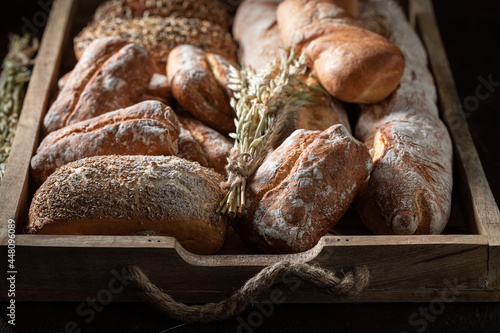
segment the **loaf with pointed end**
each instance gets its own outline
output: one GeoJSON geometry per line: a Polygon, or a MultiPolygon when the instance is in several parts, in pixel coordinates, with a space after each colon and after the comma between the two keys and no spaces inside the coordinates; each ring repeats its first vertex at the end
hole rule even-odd
{"type": "Polygon", "coordinates": [[[374,158],[374,169],[369,180],[361,189],[357,203],[358,210],[365,225],[376,234],[434,234],[441,233],[447,224],[451,208],[452,176],[452,144],[447,128],[438,116],[436,101],[436,91],[432,76],[428,69],[425,49],[417,35],[407,20],[402,10],[392,1],[369,0],[363,9],[360,16],[363,21],[370,22],[370,26],[384,34],[403,51],[406,59],[406,67],[399,88],[387,99],[380,104],[363,105],[355,130],[356,136],[366,144],[374,158]]]}
{"type": "Polygon", "coordinates": [[[50,132],[80,121],[98,116],[104,113],[132,105],[142,100],[142,96],[146,92],[153,74],[153,64],[148,52],[139,46],[120,38],[113,37],[96,40],[87,50],[78,62],[65,82],[55,101],[51,105],[44,118],[42,131],[44,136],[50,132]]]}
{"type": "Polygon", "coordinates": [[[168,17],[175,17],[196,18],[209,21],[222,27],[227,30],[231,24],[231,18],[228,12],[218,1],[208,0],[112,0],[101,3],[97,8],[94,14],[94,20],[101,20],[106,18],[115,17],[130,19],[140,17],[149,17],[153,16],[168,17]]]}
{"type": "Polygon", "coordinates": [[[350,135],[343,125],[335,125],[323,131],[297,130],[275,150],[267,156],[248,183],[246,193],[247,202],[242,214],[233,220],[232,225],[242,239],[252,248],[265,253],[291,253],[305,251],[315,246],[318,242],[342,217],[354,199],[361,185],[369,174],[372,167],[372,160],[366,147],[350,135]]]}
{"type": "Polygon", "coordinates": [[[225,135],[235,131],[234,118],[235,114],[230,104],[230,100],[231,92],[228,87],[231,62],[219,55],[207,52],[197,47],[190,45],[179,45],[169,54],[167,66],[167,76],[171,86],[172,94],[176,101],[188,111],[193,116],[212,128],[225,135]]]}
{"type": "Polygon", "coordinates": [[[177,140],[180,131],[179,124],[176,116],[171,108],[158,101],[145,101],[129,107],[106,113],[102,115],[67,126],[51,133],[43,139],[31,161],[31,174],[37,184],[42,184],[48,176],[61,166],[70,162],[87,157],[93,156],[118,154],[125,155],[175,155],[178,151],[177,140]]]}
{"type": "Polygon", "coordinates": [[[208,254],[217,252],[224,243],[227,227],[227,219],[216,213],[216,209],[225,194],[219,185],[223,180],[221,175],[196,163],[173,156],[152,156],[134,155],[130,156],[108,155],[82,159],[65,165],[55,171],[36,192],[31,204],[26,232],[31,233],[61,235],[131,235],[149,233],[165,236],[175,237],[185,249],[197,254],[208,254]]]}
{"type": "Polygon", "coordinates": [[[295,47],[298,54],[305,53],[307,64],[328,92],[342,101],[353,103],[373,103],[380,102],[396,89],[404,69],[404,57],[400,49],[384,37],[369,31],[343,7],[345,1],[338,2],[331,0],[285,0],[277,7],[277,20],[282,40],[287,47],[295,47]]]}

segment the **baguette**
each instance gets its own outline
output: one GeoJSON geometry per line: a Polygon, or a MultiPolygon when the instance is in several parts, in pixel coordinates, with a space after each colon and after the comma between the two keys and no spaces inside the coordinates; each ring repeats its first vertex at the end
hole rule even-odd
{"type": "Polygon", "coordinates": [[[441,233],[445,227],[449,217],[451,206],[452,176],[452,143],[447,129],[438,116],[435,85],[428,69],[425,49],[416,33],[409,24],[402,10],[393,2],[370,0],[361,13],[362,19],[375,29],[386,34],[405,53],[406,67],[399,88],[386,100],[379,104],[362,106],[355,132],[357,137],[369,147],[374,160],[374,169],[369,180],[360,191],[357,207],[364,224],[376,234],[434,234],[441,233]]]}
{"type": "Polygon", "coordinates": [[[97,40],[90,46],[85,54],[75,66],[56,99],[51,105],[44,118],[42,131],[44,136],[50,132],[71,124],[100,115],[104,113],[132,105],[142,100],[142,96],[146,92],[153,73],[153,64],[147,52],[142,48],[123,39],[111,37],[97,40]]]}
{"type": "MultiPolygon", "coordinates": [[[[277,7],[277,20],[282,40],[287,47],[295,47],[298,54],[305,53],[307,65],[325,88],[329,92],[335,97],[343,101],[353,103],[374,103],[379,102],[388,96],[398,86],[404,67],[404,58],[401,50],[385,38],[363,28],[360,22],[353,17],[349,12],[340,6],[347,2],[343,1],[338,3],[330,0],[285,0],[277,7]]],[[[355,8],[350,10],[355,13],[355,8]]]]}
{"type": "Polygon", "coordinates": [[[350,135],[343,125],[335,125],[324,131],[297,130],[275,150],[269,154],[248,183],[246,194],[246,204],[241,215],[233,220],[232,225],[242,239],[252,248],[258,251],[269,253],[288,253],[305,251],[315,246],[318,242],[342,217],[354,199],[358,190],[372,169],[372,160],[365,146],[350,135]]]}
{"type": "Polygon", "coordinates": [[[178,120],[171,108],[158,101],[145,101],[129,107],[106,113],[100,116],[69,125],[51,133],[43,139],[31,161],[31,174],[37,184],[42,184],[48,176],[61,166],[68,163],[85,157],[116,154],[127,155],[174,155],[178,153],[177,140],[180,131],[178,120]]]}
{"type": "Polygon", "coordinates": [[[218,184],[224,180],[220,175],[195,163],[173,156],[130,156],[108,155],[85,158],[65,165],[56,170],[36,192],[29,209],[29,221],[26,227],[26,233],[76,235],[130,235],[147,233],[175,237],[185,249],[197,254],[210,254],[218,251],[224,243],[227,227],[227,219],[214,212],[225,194],[218,184]]]}

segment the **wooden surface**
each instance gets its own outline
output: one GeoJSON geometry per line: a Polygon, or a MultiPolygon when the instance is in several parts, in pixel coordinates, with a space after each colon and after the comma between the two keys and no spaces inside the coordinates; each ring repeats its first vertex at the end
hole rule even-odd
{"type": "MultiPolygon", "coordinates": [[[[343,332],[370,331],[393,332],[406,331],[422,331],[425,325],[425,331],[430,332],[465,331],[470,332],[497,332],[500,328],[498,304],[476,304],[444,303],[444,309],[437,315],[430,315],[429,319],[417,321],[422,316],[412,317],[413,313],[432,308],[433,303],[426,302],[419,304],[341,304],[299,305],[276,305],[271,315],[263,320],[262,325],[253,331],[337,331],[343,332]],[[298,324],[289,318],[300,318],[298,324]],[[372,323],[382,325],[377,329],[372,323]],[[415,319],[412,323],[409,318],[415,319]]],[[[160,317],[143,304],[125,304],[112,302],[96,314],[95,320],[88,324],[75,312],[79,303],[28,303],[20,304],[18,310],[18,332],[63,331],[66,322],[75,321],[86,332],[158,332],[174,326],[179,323],[160,317]]],[[[490,30],[477,28],[487,26],[488,11],[480,12],[482,18],[470,19],[471,13],[479,13],[478,9],[470,9],[470,2],[447,4],[447,0],[435,5],[440,20],[455,22],[455,29],[445,23],[441,27],[446,45],[448,38],[456,41],[456,45],[448,42],[447,47],[456,48],[451,58],[453,74],[458,77],[468,70],[472,71],[472,75],[458,80],[461,101],[474,92],[474,88],[478,85],[477,76],[493,73],[493,78],[497,80],[494,64],[490,59],[490,67],[484,72],[475,72],[468,67],[486,67],[484,58],[481,62],[475,61],[479,55],[489,53],[478,51],[477,39],[487,42],[490,30]],[[456,31],[465,24],[470,29],[476,26],[476,33],[462,29],[460,35],[456,31]],[[464,63],[468,66],[453,68],[453,61],[464,63]],[[463,41],[464,35],[469,36],[469,44],[463,41]],[[463,59],[469,54],[469,62],[463,59]],[[470,44],[477,46],[471,50],[470,44]]],[[[499,97],[497,92],[466,119],[472,124],[471,130],[483,162],[494,160],[493,164],[485,168],[491,183],[495,184],[495,175],[488,171],[498,167],[498,149],[492,145],[499,137],[494,132],[480,129],[492,128],[493,121],[488,122],[476,120],[481,114],[488,119],[494,119],[496,113],[481,108],[499,97]]],[[[177,328],[173,332],[208,331],[235,331],[242,320],[236,319],[217,325],[201,325],[193,324],[177,328]]],[[[241,318],[245,320],[254,314],[256,308],[246,310],[241,318]]],[[[498,47],[494,45],[478,45],[487,49],[498,47]]],[[[498,193],[500,188],[492,186],[494,193],[498,193]]],[[[435,296],[439,296],[439,287],[435,296]]],[[[480,1],[476,7],[482,6],[480,1]]]]}

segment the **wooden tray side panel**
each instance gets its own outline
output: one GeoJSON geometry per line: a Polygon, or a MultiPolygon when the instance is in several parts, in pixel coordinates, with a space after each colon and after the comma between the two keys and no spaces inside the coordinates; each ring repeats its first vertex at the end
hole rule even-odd
{"type": "Polygon", "coordinates": [[[477,229],[480,234],[488,235],[490,248],[489,259],[488,289],[500,289],[500,212],[493,196],[483,169],[466,121],[446,54],[439,32],[437,23],[430,0],[414,1],[418,17],[418,26],[421,31],[421,35],[429,54],[430,62],[438,88],[441,110],[443,118],[448,127],[453,140],[457,157],[461,164],[467,188],[463,189],[469,192],[465,194],[472,201],[472,213],[477,229]]]}

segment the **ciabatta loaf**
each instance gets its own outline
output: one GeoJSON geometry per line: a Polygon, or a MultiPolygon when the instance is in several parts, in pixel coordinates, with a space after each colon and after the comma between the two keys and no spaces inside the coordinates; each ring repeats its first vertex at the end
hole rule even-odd
{"type": "Polygon", "coordinates": [[[89,46],[83,57],[79,60],[64,84],[56,99],[51,105],[45,116],[42,130],[44,135],[63,127],[80,121],[98,116],[106,112],[112,111],[135,104],[140,101],[147,90],[154,71],[154,66],[151,59],[146,50],[137,45],[120,38],[111,37],[97,40],[89,46]]]}
{"type": "Polygon", "coordinates": [[[428,69],[425,49],[416,33],[409,24],[402,10],[392,1],[370,0],[361,12],[361,19],[379,32],[384,34],[403,51],[406,59],[406,67],[399,88],[387,99],[380,104],[364,105],[356,127],[356,136],[369,147],[374,160],[374,169],[369,180],[360,191],[358,209],[365,225],[377,234],[432,234],[441,233],[447,224],[451,207],[452,175],[452,143],[447,129],[438,116],[435,85],[428,69]]]}
{"type": "Polygon", "coordinates": [[[87,157],[93,156],[118,154],[123,155],[175,155],[178,151],[177,139],[180,131],[179,124],[176,116],[171,108],[158,101],[145,101],[129,107],[106,113],[102,115],[73,124],[52,132],[43,139],[31,161],[31,173],[36,183],[40,184],[59,167],[70,162],[87,157]]]}
{"type": "Polygon", "coordinates": [[[147,232],[154,234],[174,237],[189,251],[199,254],[210,254],[218,251],[224,243],[228,220],[216,213],[217,206],[225,194],[219,185],[223,180],[221,175],[198,164],[173,156],[148,156],[136,155],[130,156],[109,155],[85,158],[65,165],[55,171],[36,192],[30,207],[27,233],[74,235],[133,235],[147,232]]]}
{"type": "Polygon", "coordinates": [[[247,202],[242,214],[233,220],[232,225],[242,239],[252,248],[267,253],[288,253],[305,251],[315,246],[322,236],[326,234],[342,217],[354,199],[361,185],[369,174],[372,167],[372,160],[365,145],[351,136],[343,125],[335,125],[323,131],[297,130],[282,143],[277,149],[270,153],[249,181],[246,192],[247,202]]]}

